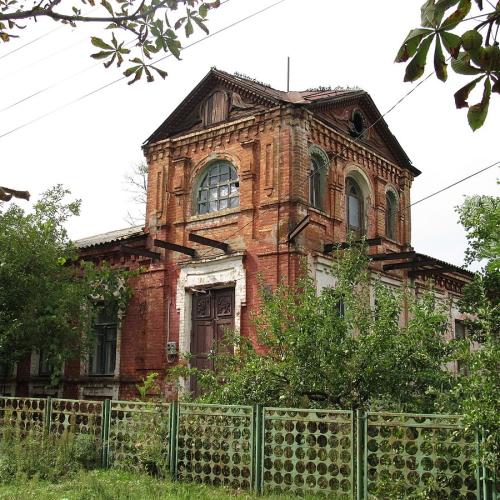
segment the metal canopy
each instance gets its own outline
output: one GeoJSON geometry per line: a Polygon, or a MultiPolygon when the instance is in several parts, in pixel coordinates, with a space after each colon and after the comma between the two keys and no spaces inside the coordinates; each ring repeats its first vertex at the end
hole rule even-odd
{"type": "Polygon", "coordinates": [[[190,257],[194,257],[196,252],[193,248],[191,248],[161,240],[155,239],[154,240],[154,246],[155,246],[167,249],[173,251],[186,254],[192,256],[190,257]]]}
{"type": "Polygon", "coordinates": [[[120,251],[121,251],[126,254],[140,256],[153,259],[160,259],[161,255],[161,254],[157,252],[153,252],[142,248],[133,247],[122,245],[121,244],[120,251]]]}
{"type": "Polygon", "coordinates": [[[227,254],[229,250],[229,244],[201,236],[195,233],[189,233],[189,240],[200,244],[220,249],[224,251],[227,254]]]}
{"type": "Polygon", "coordinates": [[[345,249],[358,245],[365,244],[369,246],[376,246],[382,244],[382,237],[377,237],[379,238],[375,238],[363,240],[358,240],[351,242],[333,243],[329,243],[324,245],[324,254],[329,254],[334,250],[338,250],[345,249]]]}
{"type": "Polygon", "coordinates": [[[306,228],[309,223],[309,215],[306,215],[295,227],[292,231],[289,232],[287,240],[290,243],[306,228]]]}

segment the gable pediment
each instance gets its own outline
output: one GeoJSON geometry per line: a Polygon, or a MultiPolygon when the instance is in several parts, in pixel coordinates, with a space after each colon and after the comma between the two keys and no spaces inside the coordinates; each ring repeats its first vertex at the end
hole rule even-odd
{"type": "Polygon", "coordinates": [[[400,144],[390,131],[388,126],[372,99],[365,91],[357,95],[346,98],[334,99],[329,102],[317,103],[310,107],[315,116],[328,125],[351,137],[360,144],[396,164],[409,168],[415,176],[420,174],[419,170],[414,167],[400,144]],[[363,128],[359,128],[359,119],[363,121],[363,128]]]}
{"type": "Polygon", "coordinates": [[[231,78],[226,74],[213,69],[181,103],[152,135],[148,139],[145,143],[150,143],[180,134],[201,129],[221,123],[238,119],[277,105],[280,101],[260,90],[259,86],[239,81],[235,78],[231,78]]]}

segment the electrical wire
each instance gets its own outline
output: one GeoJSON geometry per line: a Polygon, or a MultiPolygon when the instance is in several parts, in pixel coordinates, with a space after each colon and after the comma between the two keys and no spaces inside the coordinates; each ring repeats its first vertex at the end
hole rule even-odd
{"type": "Polygon", "coordinates": [[[450,184],[431,194],[408,205],[404,210],[416,205],[437,195],[471,178],[496,166],[500,166],[500,160],[499,160],[463,178],[450,184]]]}
{"type": "MultiPolygon", "coordinates": [[[[59,30],[63,29],[65,27],[62,23],[59,26],[22,45],[0,56],[0,60],[5,58],[21,50],[26,47],[31,45],[36,42],[50,35],[59,30]]],[[[99,8],[99,6],[96,6],[88,11],[86,14],[87,15],[99,8]]]]}
{"type": "MultiPolygon", "coordinates": [[[[24,123],[0,135],[0,139],[12,134],[62,110],[87,98],[127,78],[126,76],[122,76],[114,80],[55,108],[24,123]]],[[[183,51],[198,44],[229,29],[242,23],[278,5],[283,3],[288,0],[280,0],[272,4],[232,23],[225,27],[210,34],[205,37],[183,47],[183,51]]],[[[152,62],[152,64],[156,64],[173,55],[170,53],[165,56],[152,62]]],[[[23,102],[32,97],[46,91],[43,89],[30,96],[18,103],[23,102]]],[[[49,87],[52,88],[58,84],[55,84],[49,87]]],[[[226,3],[230,0],[221,3],[226,3]]],[[[66,79],[72,78],[71,76],[66,79]]]]}

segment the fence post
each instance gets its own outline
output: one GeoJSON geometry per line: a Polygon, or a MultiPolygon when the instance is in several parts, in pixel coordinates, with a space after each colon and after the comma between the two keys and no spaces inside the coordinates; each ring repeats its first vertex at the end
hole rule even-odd
{"type": "Polygon", "coordinates": [[[365,475],[366,471],[364,469],[365,447],[365,442],[366,438],[365,434],[366,428],[366,415],[362,410],[358,409],[356,412],[356,496],[357,500],[362,500],[366,497],[365,486],[365,475]]]}
{"type": "Polygon", "coordinates": [[[47,396],[45,404],[44,417],[44,431],[46,435],[49,435],[51,426],[52,406],[52,400],[51,396],[47,396]]]}
{"type": "Polygon", "coordinates": [[[170,425],[169,448],[169,465],[171,477],[173,481],[177,480],[177,444],[178,422],[178,401],[173,401],[170,406],[170,425]]]}
{"type": "Polygon", "coordinates": [[[102,416],[101,439],[101,468],[108,468],[109,464],[109,459],[108,455],[109,449],[109,436],[110,426],[111,404],[111,400],[107,398],[104,402],[102,410],[102,416]]]}
{"type": "Polygon", "coordinates": [[[263,483],[262,479],[263,469],[263,464],[262,460],[263,454],[263,429],[264,407],[258,404],[254,406],[254,468],[254,490],[259,494],[263,494],[263,483]]]}

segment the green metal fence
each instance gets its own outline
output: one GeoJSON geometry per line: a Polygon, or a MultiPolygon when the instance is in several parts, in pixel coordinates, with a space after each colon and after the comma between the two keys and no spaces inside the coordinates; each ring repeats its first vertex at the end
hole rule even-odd
{"type": "Polygon", "coordinates": [[[140,471],[148,470],[149,472],[165,476],[170,469],[171,429],[171,418],[172,404],[147,403],[128,401],[111,401],[107,406],[106,418],[107,430],[104,437],[105,443],[103,458],[105,466],[125,467],[129,469],[140,471]]]}
{"type": "Polygon", "coordinates": [[[473,458],[477,448],[476,435],[463,433],[458,416],[387,413],[367,413],[365,421],[364,466],[364,484],[366,495],[369,499],[379,485],[390,484],[394,485],[401,484],[405,490],[405,495],[409,495],[433,479],[436,483],[441,498],[480,499],[480,473],[473,464],[473,458]]]}
{"type": "Polygon", "coordinates": [[[149,472],[164,477],[213,485],[226,485],[238,489],[283,493],[318,494],[336,499],[353,498],[363,500],[380,496],[384,488],[403,488],[403,498],[432,481],[438,485],[440,499],[498,500],[500,496],[500,483],[496,478],[497,471],[477,470],[472,464],[479,442],[477,436],[463,433],[459,416],[362,412],[327,410],[176,403],[159,404],[128,401],[88,401],[80,400],[0,397],[0,440],[5,427],[14,430],[21,438],[32,432],[44,432],[62,436],[83,433],[94,437],[96,449],[101,450],[102,467],[117,467],[149,472]]]}
{"type": "Polygon", "coordinates": [[[215,405],[180,403],[178,407],[178,414],[176,447],[175,474],[178,479],[213,485],[226,485],[239,489],[251,489],[254,476],[254,409],[250,406],[215,405]]]}
{"type": "Polygon", "coordinates": [[[10,428],[23,435],[27,434],[33,430],[43,430],[46,424],[48,418],[47,413],[47,400],[39,398],[28,398],[0,397],[0,436],[3,428],[10,428]]]}
{"type": "Polygon", "coordinates": [[[351,411],[310,410],[287,408],[263,408],[262,457],[263,472],[261,476],[260,490],[266,492],[279,492],[290,491],[302,494],[309,492],[314,493],[323,493],[330,497],[333,493],[336,498],[352,498],[354,493],[354,448],[353,415],[351,411]]]}

